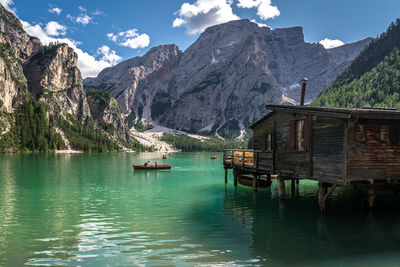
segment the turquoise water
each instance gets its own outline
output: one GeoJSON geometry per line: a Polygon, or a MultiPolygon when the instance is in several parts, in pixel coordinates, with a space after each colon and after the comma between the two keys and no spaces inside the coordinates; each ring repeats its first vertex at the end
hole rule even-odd
{"type": "Polygon", "coordinates": [[[36,265],[41,266],[165,266],[221,265],[318,266],[400,266],[400,201],[392,192],[378,192],[375,210],[371,211],[366,210],[363,196],[359,191],[351,188],[337,190],[328,201],[326,214],[321,215],[318,211],[316,196],[317,185],[313,182],[301,182],[293,196],[288,195],[284,202],[279,202],[276,182],[270,188],[254,193],[251,188],[241,186],[234,188],[230,171],[229,182],[225,187],[221,155],[218,160],[210,160],[210,153],[176,153],[163,161],[160,154],[153,153],[131,154],[109,154],[41,155],[0,155],[0,266],[36,265]],[[164,162],[173,166],[171,171],[133,171],[131,163],[142,163],[147,160],[164,162]]]}

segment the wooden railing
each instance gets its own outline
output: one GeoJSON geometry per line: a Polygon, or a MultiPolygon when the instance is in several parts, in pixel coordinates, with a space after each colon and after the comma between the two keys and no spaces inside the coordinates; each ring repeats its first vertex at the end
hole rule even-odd
{"type": "Polygon", "coordinates": [[[257,151],[246,149],[226,149],[228,150],[224,150],[224,163],[226,164],[239,165],[248,166],[252,166],[255,164],[257,151]]]}

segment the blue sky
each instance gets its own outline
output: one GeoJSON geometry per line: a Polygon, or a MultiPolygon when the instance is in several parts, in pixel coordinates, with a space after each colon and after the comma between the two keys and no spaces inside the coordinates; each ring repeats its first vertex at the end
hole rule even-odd
{"type": "Polygon", "coordinates": [[[369,37],[375,37],[385,30],[391,22],[400,16],[400,0],[394,0],[337,0],[333,1],[311,0],[189,0],[182,1],[172,0],[60,0],[0,0],[1,3],[14,12],[23,23],[25,29],[29,34],[38,36],[44,43],[56,40],[69,43],[79,54],[79,67],[85,77],[95,75],[103,68],[132,57],[142,55],[152,47],[162,44],[175,43],[183,50],[196,40],[205,27],[234,19],[245,18],[276,28],[299,26],[303,27],[306,41],[315,43],[327,38],[325,45],[333,46],[356,41],[369,37]]]}

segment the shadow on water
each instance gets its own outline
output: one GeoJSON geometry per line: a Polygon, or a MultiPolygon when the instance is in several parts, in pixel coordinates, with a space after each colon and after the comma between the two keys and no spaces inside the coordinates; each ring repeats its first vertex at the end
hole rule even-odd
{"type": "Polygon", "coordinates": [[[204,243],[216,243],[215,237],[229,242],[222,242],[220,250],[226,249],[231,250],[236,254],[241,254],[237,259],[258,264],[292,265],[305,266],[318,265],[322,263],[329,266],[334,266],[368,264],[385,264],[392,267],[400,262],[400,201],[390,192],[380,192],[378,196],[375,209],[371,211],[366,208],[364,196],[358,189],[348,188],[340,188],[328,201],[327,210],[323,215],[318,211],[316,195],[317,185],[313,182],[302,182],[296,188],[295,194],[281,202],[277,196],[277,185],[275,181],[270,189],[261,190],[257,193],[253,193],[251,189],[241,186],[234,188],[231,184],[222,189],[220,185],[206,189],[218,191],[223,194],[222,203],[209,202],[208,205],[197,206],[187,213],[187,220],[197,224],[209,225],[208,234],[201,237],[204,243]],[[248,251],[243,250],[244,243],[248,243],[248,251]],[[241,244],[240,248],[235,248],[235,244],[241,244]],[[208,216],[198,216],[198,214],[208,214],[208,216]],[[222,226],[213,227],[209,224],[222,226]],[[220,210],[214,208],[219,205],[220,210]],[[210,223],[210,215],[213,221],[210,223]]]}

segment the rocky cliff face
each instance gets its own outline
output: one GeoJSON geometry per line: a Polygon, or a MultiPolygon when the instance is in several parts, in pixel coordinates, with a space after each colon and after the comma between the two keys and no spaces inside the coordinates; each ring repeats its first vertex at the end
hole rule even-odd
{"type": "Polygon", "coordinates": [[[37,38],[31,37],[25,33],[20,22],[13,14],[7,11],[4,7],[0,5],[0,111],[11,112],[15,106],[21,103],[22,95],[25,91],[27,87],[27,82],[23,74],[22,63],[27,61],[39,48],[40,42],[37,38]]]}
{"type": "Polygon", "coordinates": [[[31,94],[35,97],[40,99],[48,104],[51,112],[65,117],[66,114],[70,114],[83,120],[90,116],[89,106],[87,102],[86,96],[83,90],[83,83],[81,74],[77,66],[77,54],[66,44],[52,45],[45,47],[41,47],[37,53],[28,61],[24,65],[24,72],[28,82],[28,87],[31,94]]]}
{"type": "Polygon", "coordinates": [[[313,99],[337,77],[370,41],[370,39],[328,50],[319,44],[305,43],[301,27],[271,30],[246,20],[239,20],[211,27],[205,30],[196,42],[183,53],[179,51],[177,47],[172,45],[153,48],[144,56],[125,61],[114,67],[103,70],[98,77],[84,80],[85,86],[105,89],[113,94],[122,106],[126,116],[131,109],[136,118],[143,118],[176,129],[207,134],[216,132],[221,133],[234,130],[238,132],[265,113],[264,104],[269,103],[279,103],[293,99],[298,100],[300,93],[300,80],[306,76],[310,81],[308,86],[306,100],[309,101],[313,99]]]}
{"type": "Polygon", "coordinates": [[[176,67],[180,60],[182,53],[176,45],[165,45],[153,48],[142,57],[137,57],[123,62],[111,68],[107,68],[100,72],[97,78],[89,78],[85,79],[85,87],[92,88],[103,89],[110,92],[119,102],[125,114],[132,113],[133,117],[150,119],[151,111],[150,112],[151,103],[156,93],[169,78],[172,72],[176,67]]]}
{"type": "Polygon", "coordinates": [[[93,119],[97,122],[99,126],[112,136],[120,139],[129,142],[129,130],[125,121],[121,106],[118,103],[111,95],[101,91],[92,90],[88,92],[87,97],[88,102],[93,119]]]}

